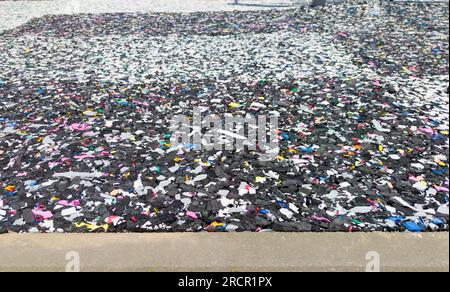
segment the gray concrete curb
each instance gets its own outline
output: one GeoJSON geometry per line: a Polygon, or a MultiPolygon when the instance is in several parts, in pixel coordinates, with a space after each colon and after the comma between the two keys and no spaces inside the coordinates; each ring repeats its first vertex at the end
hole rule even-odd
{"type": "Polygon", "coordinates": [[[0,271],[65,271],[69,261],[66,258],[67,253],[73,251],[80,255],[81,271],[221,271],[229,272],[262,271],[366,271],[366,267],[372,259],[373,251],[380,255],[381,271],[449,271],[449,233],[404,234],[394,233],[257,233],[200,234],[184,233],[160,234],[8,234],[0,236],[0,271]]]}

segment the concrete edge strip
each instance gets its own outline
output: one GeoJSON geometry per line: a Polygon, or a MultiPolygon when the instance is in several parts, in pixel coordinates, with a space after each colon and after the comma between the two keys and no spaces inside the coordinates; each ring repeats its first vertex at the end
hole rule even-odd
{"type": "Polygon", "coordinates": [[[8,234],[0,236],[0,271],[65,271],[74,259],[78,259],[81,271],[142,271],[147,272],[170,271],[260,272],[269,271],[362,271],[370,270],[373,264],[379,262],[381,271],[449,271],[449,233],[426,233],[422,234],[400,233],[234,233],[225,234],[161,233],[134,234],[8,234]]]}

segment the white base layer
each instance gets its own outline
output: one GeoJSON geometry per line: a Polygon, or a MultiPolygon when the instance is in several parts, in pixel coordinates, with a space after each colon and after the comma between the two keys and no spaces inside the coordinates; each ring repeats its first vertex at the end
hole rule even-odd
{"type": "Polygon", "coordinates": [[[184,12],[182,13],[205,11],[222,11],[245,10],[281,9],[294,3],[307,2],[310,0],[238,0],[243,5],[234,5],[234,0],[55,0],[53,1],[8,1],[0,2],[0,31],[6,29],[10,29],[23,24],[33,17],[38,17],[49,14],[100,13],[129,12],[184,12]]]}

